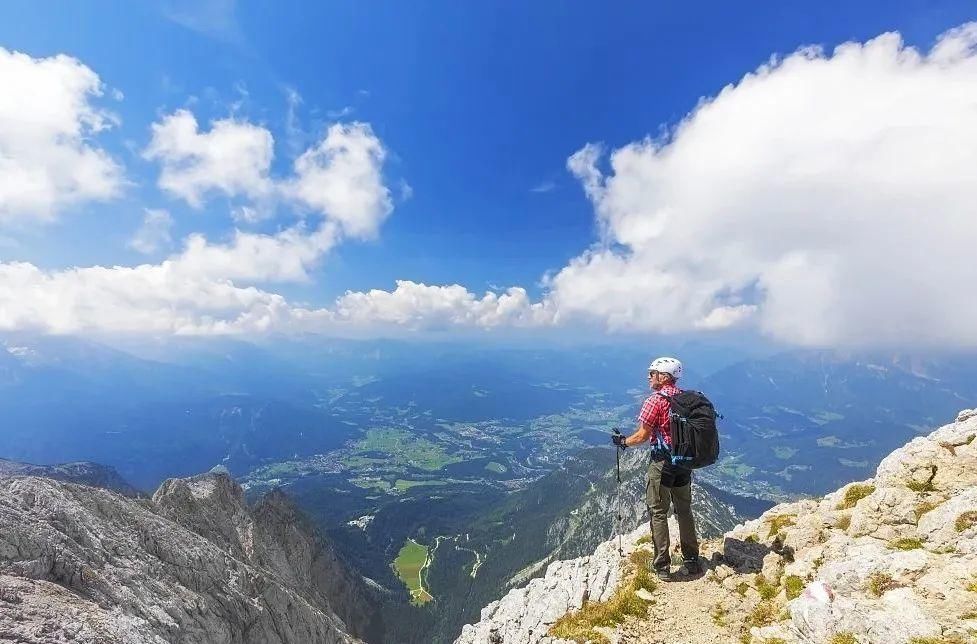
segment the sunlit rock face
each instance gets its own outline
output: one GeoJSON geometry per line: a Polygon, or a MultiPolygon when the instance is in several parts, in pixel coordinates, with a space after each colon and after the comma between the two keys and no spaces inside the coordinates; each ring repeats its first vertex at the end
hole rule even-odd
{"type": "Polygon", "coordinates": [[[248,644],[311,642],[355,642],[369,630],[370,607],[354,578],[283,495],[272,493],[253,508],[246,507],[241,488],[225,473],[213,473],[191,478],[169,480],[149,499],[131,499],[108,490],[31,476],[0,477],[0,640],[26,642],[248,644]]]}

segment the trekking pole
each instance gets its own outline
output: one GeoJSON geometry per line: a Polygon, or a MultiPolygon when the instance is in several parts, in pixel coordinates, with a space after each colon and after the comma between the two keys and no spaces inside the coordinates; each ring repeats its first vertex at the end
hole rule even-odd
{"type": "MultiPolygon", "coordinates": [[[[619,484],[622,482],[620,472],[620,457],[621,449],[617,446],[615,450],[616,456],[616,467],[617,481],[619,484]]],[[[619,429],[617,427],[613,428],[613,433],[618,436],[622,435],[619,429]]]]}
{"type": "MultiPolygon", "coordinates": [[[[620,455],[624,448],[615,447],[616,459],[616,477],[618,485],[614,497],[614,501],[616,520],[615,531],[618,538],[618,551],[620,556],[624,556],[621,533],[621,525],[623,518],[620,505],[620,495],[622,481],[620,470],[620,455]]],[[[620,430],[616,427],[612,430],[614,434],[620,436],[621,434],[620,430]]]]}

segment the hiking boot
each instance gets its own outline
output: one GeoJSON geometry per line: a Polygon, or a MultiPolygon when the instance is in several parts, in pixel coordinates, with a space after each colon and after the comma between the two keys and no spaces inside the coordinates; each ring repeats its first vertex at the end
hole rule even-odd
{"type": "Polygon", "coordinates": [[[666,581],[666,582],[671,580],[671,574],[669,568],[665,568],[661,569],[656,569],[655,573],[657,577],[660,581],[666,581]]]}
{"type": "Polygon", "coordinates": [[[694,576],[702,573],[703,571],[702,564],[698,557],[685,560],[679,574],[689,576],[694,576]]]}

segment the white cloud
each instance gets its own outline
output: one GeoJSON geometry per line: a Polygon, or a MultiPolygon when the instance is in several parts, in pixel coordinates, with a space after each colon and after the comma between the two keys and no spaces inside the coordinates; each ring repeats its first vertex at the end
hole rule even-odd
{"type": "Polygon", "coordinates": [[[168,245],[172,242],[170,230],[174,221],[168,211],[157,209],[146,209],[143,222],[140,228],[129,242],[128,246],[143,254],[151,254],[168,245]]]}
{"type": "Polygon", "coordinates": [[[103,87],[98,75],[74,58],[63,55],[41,59],[0,48],[0,156],[0,221],[31,218],[49,220],[69,207],[93,200],[107,200],[119,194],[123,180],[122,169],[107,153],[92,142],[96,135],[115,124],[116,117],[94,105],[92,100],[102,95],[103,87]]]}
{"type": "Polygon", "coordinates": [[[346,106],[338,110],[328,110],[325,115],[330,119],[337,120],[349,116],[355,112],[355,108],[351,106],[346,106]]]}
{"type": "Polygon", "coordinates": [[[530,188],[530,192],[537,193],[545,193],[550,192],[556,188],[555,182],[548,180],[540,183],[530,188]]]}
{"type": "Polygon", "coordinates": [[[308,234],[296,227],[271,236],[237,232],[228,244],[211,244],[201,235],[192,235],[181,252],[160,263],[135,266],[91,267],[46,271],[28,263],[0,263],[0,330],[34,330],[51,333],[107,332],[189,334],[257,333],[273,330],[298,330],[312,323],[320,325],[333,319],[329,311],[316,312],[290,306],[280,294],[241,284],[308,280],[308,272],[337,239],[335,225],[329,223],[308,234]]]}
{"type": "Polygon", "coordinates": [[[355,122],[350,124],[335,124],[330,126],[324,139],[301,155],[294,163],[296,177],[284,189],[290,197],[340,223],[347,235],[366,238],[375,236],[380,225],[393,209],[390,192],[383,182],[381,170],[386,154],[385,149],[368,124],[355,122]]]}
{"type": "Polygon", "coordinates": [[[526,291],[521,288],[511,288],[502,294],[488,292],[480,298],[460,285],[436,286],[400,280],[394,291],[372,290],[368,292],[348,292],[337,300],[332,310],[334,319],[361,324],[389,324],[416,329],[458,325],[488,328],[503,326],[534,326],[546,321],[548,313],[542,304],[531,304],[526,291]]]}
{"type": "Polygon", "coordinates": [[[191,112],[181,109],[152,125],[152,139],[144,154],[144,158],[161,161],[162,167],[159,185],[162,189],[185,200],[194,207],[201,208],[205,196],[211,192],[219,192],[228,196],[245,195],[252,199],[262,199],[272,195],[273,185],[269,173],[273,155],[273,138],[269,130],[246,121],[230,118],[213,121],[208,132],[199,131],[197,121],[191,112]]]}
{"type": "Polygon", "coordinates": [[[326,223],[308,235],[301,227],[291,228],[274,235],[266,235],[235,231],[232,241],[227,244],[211,244],[203,235],[194,234],[189,237],[181,254],[170,259],[174,271],[192,277],[200,277],[215,280],[238,280],[246,283],[267,282],[303,282],[309,279],[308,272],[338,241],[339,235],[336,226],[330,223],[326,223]]]}
{"type": "Polygon", "coordinates": [[[977,299],[966,295],[977,281],[977,262],[973,261],[973,241],[977,236],[977,43],[977,23],[946,33],[928,54],[904,46],[897,34],[886,34],[863,44],[847,42],[829,55],[811,47],[764,66],[697,107],[666,139],[637,141],[611,153],[609,174],[600,171],[601,147],[588,144],[567,161],[594,205],[606,242],[580,256],[550,278],[548,298],[561,317],[597,318],[614,327],[666,332],[697,328],[719,328],[751,319],[774,338],[800,344],[825,345],[892,343],[977,345],[977,299]]]}
{"type": "MultiPolygon", "coordinates": [[[[274,142],[273,135],[265,128],[234,117],[215,121],[208,132],[200,131],[196,118],[188,110],[180,110],[152,125],[152,140],[143,154],[145,158],[163,163],[158,186],[199,209],[209,194],[217,192],[232,198],[242,197],[251,201],[247,204],[239,204],[232,209],[236,220],[250,222],[262,219],[272,212],[274,203],[284,201],[309,209],[340,225],[345,235],[363,238],[375,237],[382,223],[394,208],[390,191],[384,183],[382,169],[387,152],[367,123],[335,124],[329,127],[324,137],[295,160],[293,177],[275,180],[270,174],[274,142]]],[[[301,99],[293,92],[289,92],[290,133],[297,134],[293,111],[301,99]]]]}

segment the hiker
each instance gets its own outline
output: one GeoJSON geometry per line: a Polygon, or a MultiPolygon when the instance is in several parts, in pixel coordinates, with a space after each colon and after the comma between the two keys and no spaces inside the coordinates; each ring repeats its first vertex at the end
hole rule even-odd
{"type": "Polygon", "coordinates": [[[672,464],[670,422],[671,405],[669,398],[681,392],[676,384],[682,373],[682,363],[674,357],[659,357],[650,364],[648,374],[649,384],[654,393],[645,400],[639,413],[636,431],[629,436],[615,435],[611,440],[620,448],[638,445],[646,441],[651,443],[651,461],[649,465],[646,492],[654,551],[654,570],[659,579],[666,581],[671,578],[670,563],[670,544],[667,517],[669,506],[673,507],[679,527],[681,547],[684,565],[680,573],[687,575],[700,574],[699,548],[691,506],[691,470],[672,464]]]}

